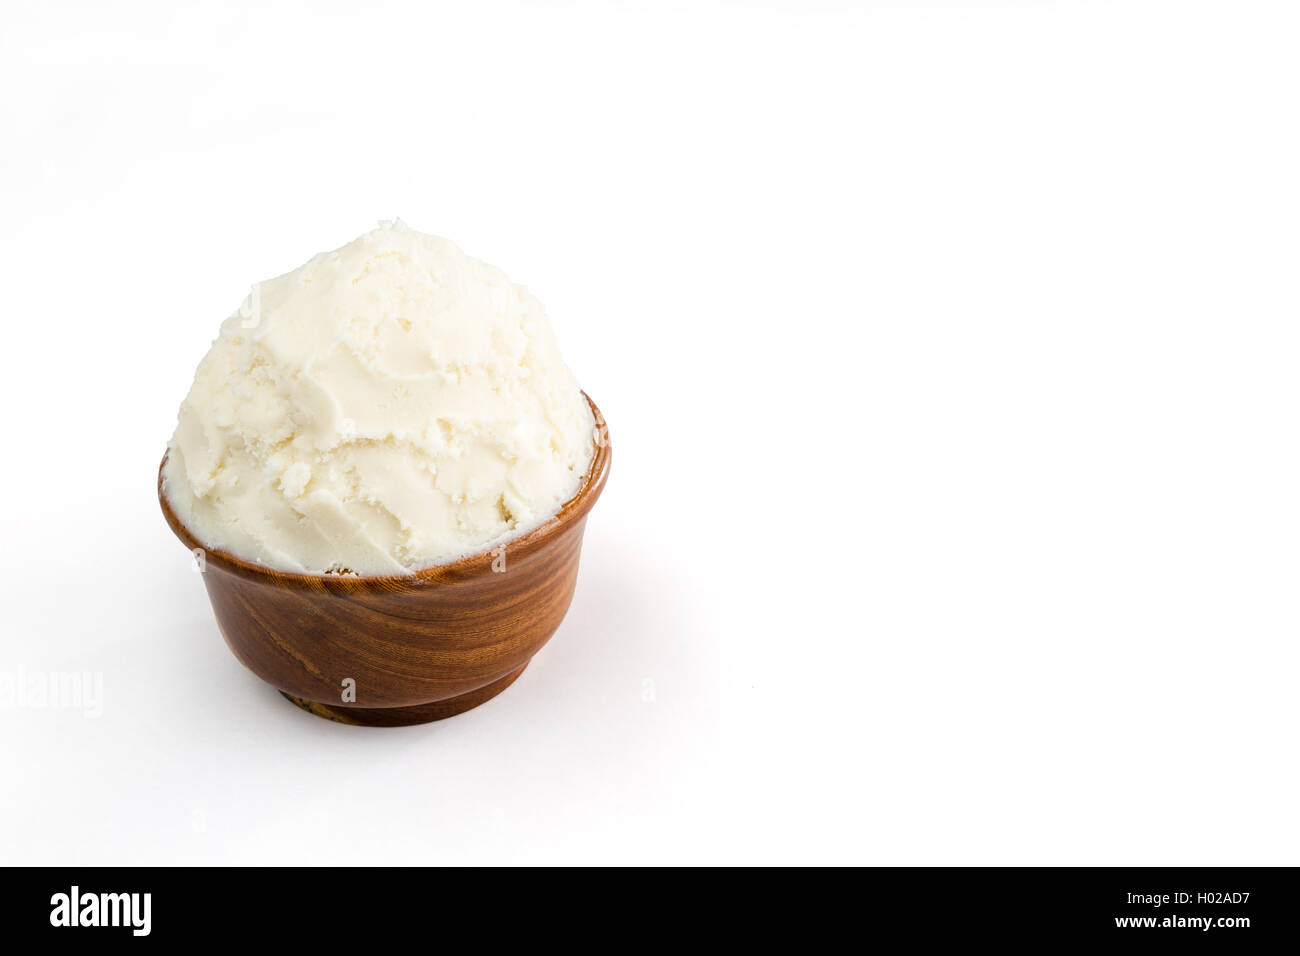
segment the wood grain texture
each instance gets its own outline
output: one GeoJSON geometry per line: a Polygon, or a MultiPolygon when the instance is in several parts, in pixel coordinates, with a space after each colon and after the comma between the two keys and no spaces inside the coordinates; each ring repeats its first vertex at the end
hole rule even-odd
{"type": "Polygon", "coordinates": [[[162,511],[173,531],[190,550],[203,549],[206,568],[202,576],[221,631],[238,660],[300,707],[340,722],[379,726],[421,723],[464,712],[507,688],[557,629],[573,598],[586,517],[605,486],[612,452],[599,410],[591,403],[600,435],[591,469],[578,493],[540,527],[504,544],[504,571],[499,553],[487,552],[406,575],[368,577],[282,573],[203,545],[180,523],[163,492],[160,466],[158,490],[162,511]],[[344,680],[355,681],[356,702],[343,703],[344,680]]]}

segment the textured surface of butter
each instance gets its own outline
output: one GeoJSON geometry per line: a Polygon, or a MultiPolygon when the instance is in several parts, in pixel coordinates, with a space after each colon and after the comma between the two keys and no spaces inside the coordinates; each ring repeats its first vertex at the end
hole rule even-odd
{"type": "Polygon", "coordinates": [[[577,491],[592,458],[594,430],[591,411],[561,358],[541,303],[495,268],[466,256],[448,241],[385,222],[380,228],[281,277],[260,283],[221,328],[182,406],[164,470],[164,490],[176,515],[201,543],[280,570],[318,573],[401,574],[481,551],[537,526],[577,491]]]}

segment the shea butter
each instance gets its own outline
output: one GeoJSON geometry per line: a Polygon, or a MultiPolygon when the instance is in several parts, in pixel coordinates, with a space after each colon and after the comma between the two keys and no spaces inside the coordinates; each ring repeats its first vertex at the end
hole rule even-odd
{"type": "Polygon", "coordinates": [[[163,470],[163,491],[177,517],[202,544],[278,570],[306,573],[405,574],[489,549],[541,524],[580,489],[594,452],[595,424],[589,405],[560,356],[546,313],[536,299],[494,267],[466,256],[452,243],[393,222],[253,289],[239,310],[224,322],[183,403],[163,470]]]}

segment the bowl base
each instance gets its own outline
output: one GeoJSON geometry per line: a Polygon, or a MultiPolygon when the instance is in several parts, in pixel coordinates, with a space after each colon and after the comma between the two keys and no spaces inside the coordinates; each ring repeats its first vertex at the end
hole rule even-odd
{"type": "Polygon", "coordinates": [[[426,704],[400,707],[372,708],[327,704],[303,699],[280,690],[281,695],[300,708],[317,716],[345,724],[364,726],[389,727],[414,725],[440,720],[466,712],[494,697],[512,684],[527,666],[527,662],[516,670],[493,682],[462,695],[426,704]]]}

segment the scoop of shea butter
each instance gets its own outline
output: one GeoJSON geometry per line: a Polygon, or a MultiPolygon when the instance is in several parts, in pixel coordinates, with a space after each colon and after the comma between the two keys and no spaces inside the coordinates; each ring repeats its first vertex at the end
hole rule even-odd
{"type": "Polygon", "coordinates": [[[321,254],[287,275],[260,283],[220,330],[182,406],[163,470],[163,489],[176,516],[201,543],[278,570],[312,573],[402,574],[482,551],[539,525],[577,492],[593,456],[594,421],[590,408],[560,356],[541,303],[496,268],[466,256],[453,243],[390,222],[335,251],[321,254]]]}

